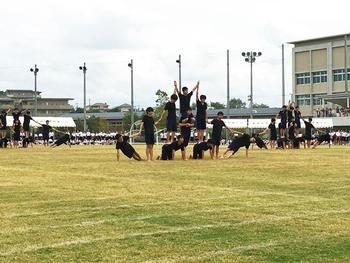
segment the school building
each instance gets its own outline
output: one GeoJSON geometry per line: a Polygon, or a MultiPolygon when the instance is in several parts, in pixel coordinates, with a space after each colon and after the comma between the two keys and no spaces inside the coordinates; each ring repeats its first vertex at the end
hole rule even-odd
{"type": "Polygon", "coordinates": [[[349,48],[350,34],[337,35],[311,39],[289,42],[294,45],[292,53],[293,81],[293,95],[294,101],[300,106],[304,116],[316,116],[315,111],[321,108],[350,108],[350,102],[349,82],[350,78],[350,50],[349,48]]]}
{"type": "MultiPolygon", "coordinates": [[[[12,108],[17,107],[21,108],[28,109],[34,114],[35,106],[35,91],[31,90],[21,90],[9,89],[4,91],[0,91],[0,110],[12,108]]],[[[70,112],[73,108],[69,103],[70,100],[74,100],[71,98],[44,98],[41,96],[41,92],[37,91],[37,110],[38,116],[58,117],[66,113],[70,112]]]]}

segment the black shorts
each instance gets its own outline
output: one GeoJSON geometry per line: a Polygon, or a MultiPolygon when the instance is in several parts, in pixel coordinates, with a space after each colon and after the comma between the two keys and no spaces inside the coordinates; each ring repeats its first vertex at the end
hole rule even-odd
{"type": "Polygon", "coordinates": [[[23,130],[26,132],[29,132],[30,131],[30,127],[28,126],[23,126],[23,130]]]}
{"type": "Polygon", "coordinates": [[[205,130],[206,128],[206,123],[205,119],[202,118],[197,116],[196,121],[196,126],[197,130],[205,130]]]}
{"type": "Polygon", "coordinates": [[[217,137],[212,137],[213,146],[214,145],[219,146],[221,143],[221,139],[217,137]]]}
{"type": "Polygon", "coordinates": [[[2,126],[4,127],[0,127],[0,131],[6,131],[7,130],[7,126],[2,126]]]}
{"type": "Polygon", "coordinates": [[[151,134],[147,134],[146,132],[145,137],[145,141],[147,145],[154,145],[155,143],[155,137],[153,133],[151,134]]]}
{"type": "Polygon", "coordinates": [[[167,119],[166,126],[168,132],[176,132],[177,130],[177,123],[176,119],[167,119]]]}
{"type": "Polygon", "coordinates": [[[301,124],[300,119],[299,121],[295,121],[296,125],[297,128],[301,128],[301,124]]]}
{"type": "Polygon", "coordinates": [[[304,138],[306,138],[304,139],[309,141],[312,140],[312,135],[310,134],[305,134],[304,138]]]}
{"type": "Polygon", "coordinates": [[[272,141],[276,141],[277,139],[277,135],[273,135],[271,136],[270,137],[271,142],[272,141]]]}
{"type": "Polygon", "coordinates": [[[20,141],[20,136],[21,138],[20,133],[15,132],[13,135],[13,140],[16,141],[20,141]]]}
{"type": "Polygon", "coordinates": [[[45,141],[49,141],[49,135],[43,135],[43,140],[45,141]]]}
{"type": "Polygon", "coordinates": [[[162,149],[161,160],[172,160],[173,158],[172,154],[172,150],[170,149],[169,145],[165,144],[166,145],[163,145],[162,149]]]}
{"type": "Polygon", "coordinates": [[[280,125],[281,130],[282,129],[286,129],[287,125],[287,123],[285,122],[281,122],[280,125]]]}
{"type": "Polygon", "coordinates": [[[188,147],[187,146],[190,140],[191,134],[191,129],[188,127],[182,127],[181,130],[181,135],[183,136],[184,140],[184,147],[188,147]]]}

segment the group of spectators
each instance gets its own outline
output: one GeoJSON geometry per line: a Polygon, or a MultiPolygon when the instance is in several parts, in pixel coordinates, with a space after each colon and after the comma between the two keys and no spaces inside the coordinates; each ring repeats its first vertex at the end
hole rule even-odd
{"type": "Polygon", "coordinates": [[[346,108],[337,106],[336,108],[328,107],[318,108],[314,110],[316,114],[316,117],[346,117],[350,116],[350,108],[346,108]]]}

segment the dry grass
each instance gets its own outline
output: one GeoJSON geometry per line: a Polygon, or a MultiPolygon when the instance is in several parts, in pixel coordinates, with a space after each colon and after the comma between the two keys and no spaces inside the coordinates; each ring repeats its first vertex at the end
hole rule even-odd
{"type": "MultiPolygon", "coordinates": [[[[0,262],[36,262],[40,261],[69,262],[105,261],[110,262],[296,262],[350,262],[350,180],[349,163],[350,147],[321,148],[313,150],[267,151],[254,149],[246,160],[243,150],[231,160],[173,161],[136,162],[123,158],[118,164],[113,147],[76,147],[70,148],[44,149],[40,147],[29,149],[9,149],[0,151],[0,237],[0,262]]],[[[144,146],[137,146],[143,156],[144,146]]],[[[154,152],[159,153],[159,146],[154,152]]]]}

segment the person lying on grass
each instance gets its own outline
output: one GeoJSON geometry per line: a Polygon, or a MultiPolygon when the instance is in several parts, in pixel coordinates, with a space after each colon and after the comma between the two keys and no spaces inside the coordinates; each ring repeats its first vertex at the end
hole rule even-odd
{"type": "Polygon", "coordinates": [[[157,160],[174,160],[175,154],[176,151],[180,149],[181,149],[182,159],[182,160],[186,160],[186,154],[184,138],[182,135],[178,135],[177,138],[177,140],[173,142],[168,144],[164,144],[162,147],[162,151],[161,156],[159,156],[158,155],[157,160]]]}
{"type": "Polygon", "coordinates": [[[71,146],[70,139],[70,135],[67,133],[61,132],[63,131],[57,131],[64,134],[63,136],[58,139],[53,143],[49,146],[52,148],[54,148],[63,144],[69,145],[70,148],[71,146]]]}
{"type": "Polygon", "coordinates": [[[129,138],[132,138],[137,136],[138,134],[137,132],[136,134],[128,136],[127,135],[117,134],[116,137],[116,143],[117,157],[117,161],[121,160],[120,159],[120,151],[126,156],[130,159],[132,158],[138,161],[142,161],[143,160],[139,154],[136,151],[132,145],[128,142],[129,138]]]}
{"type": "Polygon", "coordinates": [[[255,138],[245,133],[237,132],[239,131],[234,131],[235,133],[240,134],[242,135],[240,137],[234,138],[221,158],[223,159],[232,157],[241,147],[245,147],[246,149],[246,157],[248,157],[248,150],[251,143],[256,143],[255,138]],[[226,155],[229,151],[230,152],[232,153],[230,155],[226,157],[226,155]]]}

